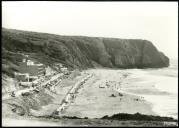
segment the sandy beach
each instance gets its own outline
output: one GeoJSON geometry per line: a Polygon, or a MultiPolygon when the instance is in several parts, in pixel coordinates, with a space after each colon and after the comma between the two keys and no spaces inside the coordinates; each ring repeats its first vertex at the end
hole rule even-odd
{"type": "MultiPolygon", "coordinates": [[[[30,116],[40,117],[47,116],[51,116],[54,111],[58,109],[66,95],[73,86],[84,77],[86,73],[93,74],[91,78],[84,83],[78,91],[74,99],[70,103],[64,111],[58,115],[59,117],[64,116],[84,118],[87,117],[89,122],[98,123],[102,121],[96,122],[92,119],[101,118],[107,115],[111,116],[117,113],[125,113],[132,114],[139,113],[149,115],[159,115],[155,111],[153,102],[150,102],[150,100],[142,96],[144,94],[151,95],[149,94],[155,95],[159,95],[164,96],[168,95],[168,92],[160,91],[155,88],[155,83],[150,81],[144,82],[148,79],[143,76],[145,73],[135,69],[131,71],[132,70],[124,70],[106,69],[103,68],[99,69],[93,69],[85,70],[81,72],[75,72],[71,74],[68,78],[62,79],[61,83],[55,87],[56,92],[52,92],[46,88],[43,95],[43,92],[40,97],[36,95],[32,96],[39,100],[47,103],[37,108],[39,109],[34,109],[35,104],[28,108],[30,116]],[[48,101],[43,101],[44,93],[48,97],[48,101]]],[[[7,111],[3,115],[3,125],[11,125],[15,126],[14,124],[15,120],[22,122],[27,125],[31,126],[32,119],[27,116],[27,120],[19,117],[9,109],[12,109],[7,103],[13,102],[17,104],[22,105],[21,100],[22,97],[16,98],[18,99],[4,101],[2,107],[3,111],[7,111]],[[13,118],[16,117],[16,119],[13,118]]],[[[35,121],[33,125],[36,126],[61,126],[65,125],[66,118],[58,122],[54,122],[50,119],[48,125],[44,120],[35,121]]],[[[73,120],[71,126],[82,121],[77,119],[73,120]]],[[[121,122],[112,123],[113,124],[120,125],[121,122]]],[[[109,126],[112,122],[108,122],[109,126]]],[[[86,122],[84,119],[84,124],[86,122]]]]}
{"type": "Polygon", "coordinates": [[[74,101],[67,109],[63,114],[63,115],[70,116],[85,117],[94,118],[100,118],[106,115],[111,115],[117,113],[126,113],[133,114],[138,112],[144,114],[151,115],[155,115],[155,114],[152,110],[152,104],[149,104],[151,103],[145,101],[143,97],[141,97],[131,94],[126,93],[121,87],[122,82],[124,82],[127,77],[128,77],[129,73],[125,71],[120,70],[102,69],[93,69],[85,71],[94,75],[90,80],[85,83],[82,89],[80,89],[79,93],[74,101]],[[107,84],[109,86],[106,86],[106,82],[107,84]]]}

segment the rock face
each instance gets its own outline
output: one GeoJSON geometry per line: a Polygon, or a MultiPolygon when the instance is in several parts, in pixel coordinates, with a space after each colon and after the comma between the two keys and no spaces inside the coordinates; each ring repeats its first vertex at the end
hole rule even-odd
{"type": "MultiPolygon", "coordinates": [[[[2,28],[2,46],[6,51],[17,52],[31,52],[37,54],[42,54],[51,58],[58,60],[63,63],[74,68],[78,67],[83,68],[94,67],[93,62],[97,63],[105,67],[118,68],[154,68],[165,67],[169,66],[169,59],[163,53],[159,52],[156,48],[150,41],[137,39],[128,39],[106,38],[91,37],[77,36],[64,36],[42,33],[32,32],[16,30],[2,28]]],[[[48,61],[47,59],[43,60],[48,61]]]]}
{"type": "Polygon", "coordinates": [[[130,68],[141,68],[152,67],[150,68],[159,67],[164,67],[169,66],[169,59],[162,53],[157,50],[150,41],[145,40],[123,39],[104,39],[104,44],[107,50],[107,51],[111,57],[111,61],[113,65],[117,67],[130,68]]]}

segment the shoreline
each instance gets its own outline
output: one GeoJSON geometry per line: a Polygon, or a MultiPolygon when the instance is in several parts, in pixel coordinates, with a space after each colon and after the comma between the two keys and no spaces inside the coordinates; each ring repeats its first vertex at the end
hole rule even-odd
{"type": "Polygon", "coordinates": [[[75,116],[83,118],[83,117],[96,118],[100,118],[106,115],[112,115],[116,113],[126,113],[133,114],[138,112],[144,114],[153,115],[157,115],[156,113],[152,111],[152,107],[150,103],[146,101],[142,98],[141,97],[128,94],[125,91],[121,93],[121,91],[117,91],[116,88],[120,88],[120,85],[117,85],[120,83],[126,78],[128,74],[127,75],[125,71],[117,70],[119,71],[111,70],[98,69],[96,70],[87,70],[86,72],[94,74],[94,78],[87,82],[84,86],[80,91],[75,100],[69,107],[66,111],[62,116],[75,116]],[[108,84],[112,84],[108,86],[110,87],[102,87],[106,85],[106,80],[108,84]]]}
{"type": "MultiPolygon", "coordinates": [[[[78,91],[76,99],[70,105],[65,112],[60,116],[62,117],[64,116],[68,118],[68,120],[72,120],[71,116],[72,117],[78,117],[74,119],[79,121],[80,123],[80,119],[85,122],[86,121],[91,121],[96,119],[99,120],[103,117],[107,115],[109,117],[116,114],[117,113],[126,113],[129,115],[135,115],[135,113],[139,113],[148,116],[154,115],[160,117],[153,111],[152,106],[153,104],[142,98],[141,96],[130,93],[126,92],[128,91],[119,90],[116,88],[120,88],[119,84],[125,83],[125,80],[130,74],[131,73],[123,70],[119,70],[117,71],[115,70],[97,69],[93,69],[91,70],[85,70],[83,73],[82,71],[80,76],[75,81],[79,80],[84,74],[85,71],[92,74],[96,76],[88,80],[82,88],[78,91]],[[109,87],[105,86],[109,84],[109,87]],[[87,117],[87,120],[86,119],[85,117],[87,117]]],[[[66,86],[70,89],[74,82],[75,84],[74,80],[71,80],[71,83],[69,80],[68,82],[70,86],[66,86]]],[[[45,116],[50,117],[50,115],[49,115],[43,114],[45,115],[41,115],[41,118],[44,118],[45,116]]],[[[19,117],[24,120],[32,117],[26,117],[24,118],[19,117]]],[[[57,92],[61,92],[59,87],[57,91],[57,92]]],[[[55,102],[59,100],[56,96],[55,102]]],[[[67,92],[66,88],[63,93],[67,92]]],[[[67,83],[62,81],[64,85],[67,83]]],[[[49,108],[43,112],[47,112],[49,108]]],[[[50,119],[46,121],[50,121],[54,119],[50,119]]],[[[33,117],[33,119],[37,119],[38,118],[33,117]]],[[[61,118],[63,120],[67,120],[65,117],[65,119],[61,118]]],[[[60,126],[64,126],[59,124],[57,125],[60,126]]],[[[36,116],[40,116],[40,115],[37,114],[36,116]]],[[[47,106],[43,106],[41,107],[45,107],[47,106]]],[[[56,126],[57,124],[53,124],[56,126]]],[[[48,125],[51,126],[51,124],[48,125]]]]}
{"type": "MultiPolygon", "coordinates": [[[[156,113],[161,116],[168,116],[178,119],[177,104],[178,99],[177,94],[178,94],[177,89],[178,88],[177,81],[178,77],[175,77],[166,75],[168,72],[171,73],[169,69],[165,69],[165,70],[156,71],[152,70],[141,70],[137,71],[127,70],[133,75],[128,79],[128,83],[129,87],[125,90],[131,94],[133,94],[144,97],[146,101],[150,102],[153,105],[152,110],[156,113]],[[140,72],[140,75],[139,76],[135,74],[139,74],[140,72]],[[134,79],[136,81],[131,81],[134,79]],[[172,85],[173,86],[168,86],[168,85],[172,85]]],[[[173,70],[171,70],[175,73],[177,71],[173,70]]]]}

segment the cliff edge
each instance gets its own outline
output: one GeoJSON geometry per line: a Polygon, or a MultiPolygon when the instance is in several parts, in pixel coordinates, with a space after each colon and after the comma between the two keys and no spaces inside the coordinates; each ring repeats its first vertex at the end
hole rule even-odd
{"type": "Polygon", "coordinates": [[[54,61],[58,61],[70,67],[75,68],[85,68],[94,67],[93,61],[94,62],[101,65],[105,67],[118,68],[158,68],[165,67],[169,66],[169,58],[165,56],[162,52],[158,51],[156,47],[148,40],[134,39],[129,39],[107,38],[92,37],[78,36],[65,36],[43,33],[31,32],[11,29],[7,29],[3,28],[2,31],[2,49],[3,59],[7,59],[6,55],[7,57],[8,52],[12,52],[17,53],[19,52],[24,53],[32,53],[36,55],[41,55],[41,57],[35,58],[40,60],[38,61],[44,61],[41,63],[51,63],[54,61]],[[46,57],[50,59],[46,59],[46,57]]]}

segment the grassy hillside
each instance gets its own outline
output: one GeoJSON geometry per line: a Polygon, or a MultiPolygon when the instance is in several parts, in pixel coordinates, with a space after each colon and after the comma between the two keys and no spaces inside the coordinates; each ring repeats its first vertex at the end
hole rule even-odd
{"type": "Polygon", "coordinates": [[[165,67],[169,65],[169,59],[163,54],[158,51],[153,45],[150,41],[137,39],[128,39],[106,38],[91,37],[79,36],[63,36],[44,33],[31,32],[27,31],[23,31],[3,28],[2,31],[2,48],[3,66],[2,64],[3,73],[5,73],[12,76],[12,72],[17,70],[18,62],[24,57],[20,53],[24,53],[29,55],[31,59],[38,61],[46,65],[51,65],[57,62],[63,63],[65,65],[73,69],[76,68],[80,68],[82,69],[94,67],[94,63],[107,67],[128,68],[142,68],[149,67],[153,68],[158,67],[165,67]]]}

